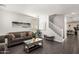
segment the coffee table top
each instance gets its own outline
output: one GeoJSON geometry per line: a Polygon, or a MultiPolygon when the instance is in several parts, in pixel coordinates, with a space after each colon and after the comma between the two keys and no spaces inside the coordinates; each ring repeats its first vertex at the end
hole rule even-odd
{"type": "Polygon", "coordinates": [[[33,41],[32,39],[24,41],[25,44],[29,44],[37,42],[44,40],[40,38],[36,38],[34,42],[33,41]]]}

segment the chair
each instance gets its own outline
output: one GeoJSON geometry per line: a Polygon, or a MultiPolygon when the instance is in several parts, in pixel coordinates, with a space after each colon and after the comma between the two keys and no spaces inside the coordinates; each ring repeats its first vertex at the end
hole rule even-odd
{"type": "Polygon", "coordinates": [[[7,51],[7,46],[8,42],[7,38],[4,37],[6,36],[0,36],[0,53],[6,53],[7,51]]]}

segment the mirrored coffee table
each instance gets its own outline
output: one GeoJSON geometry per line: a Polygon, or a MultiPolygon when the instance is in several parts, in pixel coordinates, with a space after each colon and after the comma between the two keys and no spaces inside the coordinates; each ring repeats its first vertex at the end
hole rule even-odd
{"type": "Polygon", "coordinates": [[[39,38],[36,38],[36,40],[34,42],[33,39],[28,40],[24,41],[24,51],[28,53],[29,52],[33,50],[34,50],[39,47],[43,47],[43,39],[39,38]]]}

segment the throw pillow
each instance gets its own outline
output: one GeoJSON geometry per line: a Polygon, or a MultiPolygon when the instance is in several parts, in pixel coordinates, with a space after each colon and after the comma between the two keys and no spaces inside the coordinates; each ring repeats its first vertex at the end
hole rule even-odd
{"type": "Polygon", "coordinates": [[[32,32],[28,32],[28,36],[32,37],[32,32]]]}
{"type": "Polygon", "coordinates": [[[9,34],[12,36],[12,40],[16,39],[15,38],[15,35],[13,34],[9,34]]]}
{"type": "Polygon", "coordinates": [[[24,32],[22,33],[21,34],[22,39],[23,38],[26,37],[26,33],[24,32]]]}

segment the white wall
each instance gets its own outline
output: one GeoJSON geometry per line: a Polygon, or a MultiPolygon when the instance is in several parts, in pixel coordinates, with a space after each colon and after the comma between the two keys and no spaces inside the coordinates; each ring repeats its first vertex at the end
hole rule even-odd
{"type": "Polygon", "coordinates": [[[39,16],[39,30],[40,28],[43,34],[50,35],[50,36],[53,35],[52,31],[49,27],[49,16],[47,15],[43,15],[39,16]]]}
{"type": "Polygon", "coordinates": [[[68,15],[67,17],[67,22],[72,22],[79,21],[79,15],[74,15],[70,17],[68,15]]]}
{"type": "Polygon", "coordinates": [[[64,16],[64,40],[67,39],[67,16],[64,16]]]}
{"type": "MultiPolygon", "coordinates": [[[[35,18],[18,13],[10,12],[9,12],[5,10],[0,10],[0,35],[2,35],[9,32],[23,31],[31,31],[33,26],[30,27],[32,28],[18,28],[12,27],[12,21],[17,21],[24,22],[29,23],[27,22],[31,23],[32,21],[30,20],[35,20],[37,18],[35,18]]],[[[32,23],[32,25],[33,25],[33,24],[32,23]]]]}
{"type": "Polygon", "coordinates": [[[39,18],[39,28],[40,30],[44,30],[45,32],[46,28],[47,20],[47,16],[45,15],[40,15],[39,18]]]}

